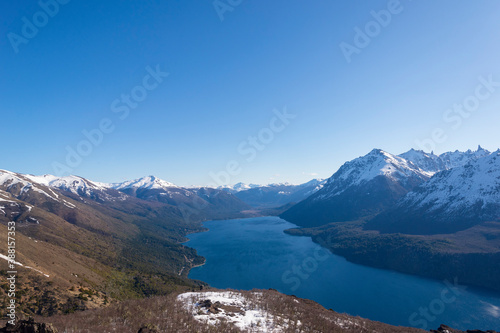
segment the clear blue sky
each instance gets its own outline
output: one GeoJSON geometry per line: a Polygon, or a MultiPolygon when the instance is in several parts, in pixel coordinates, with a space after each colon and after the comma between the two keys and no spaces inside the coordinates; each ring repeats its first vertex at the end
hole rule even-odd
{"type": "MultiPolygon", "coordinates": [[[[401,1],[397,7],[389,1],[276,0],[272,1],[244,0],[230,11],[218,13],[211,0],[134,1],[130,0],[88,1],[73,0],[60,7],[53,17],[43,14],[37,1],[3,2],[0,6],[0,98],[2,155],[0,168],[31,174],[55,174],[54,163],[66,164],[67,146],[75,149],[85,138],[81,131],[98,128],[102,119],[110,119],[113,128],[70,172],[97,181],[115,182],[152,174],[180,185],[203,185],[213,182],[209,174],[226,171],[228,161],[238,161],[237,172],[228,178],[230,183],[304,182],[315,177],[329,177],[346,161],[365,154],[375,147],[397,154],[419,146],[416,141],[430,138],[434,129],[441,128],[447,139],[435,142],[434,152],[473,148],[480,144],[491,151],[499,148],[500,87],[490,87],[493,91],[486,97],[487,87],[479,88],[482,100],[467,116],[445,112],[456,103],[473,102],[480,77],[500,82],[500,3],[496,1],[401,1]],[[125,106],[119,99],[144,83],[148,66],[155,69],[170,73],[122,120],[123,112],[113,112],[112,103],[118,98],[115,108],[125,106]],[[342,42],[355,46],[356,28],[372,28],[369,44],[358,48],[348,63],[340,47],[342,42]],[[274,121],[273,141],[268,130],[276,109],[281,111],[285,108],[297,117],[284,127],[274,121]],[[394,11],[388,24],[374,26],[371,11],[388,10],[389,6],[394,11]],[[266,142],[262,151],[252,154],[248,137],[260,134],[266,142]],[[40,26],[36,35],[25,25],[34,21],[40,26]]],[[[157,83],[150,77],[147,82],[150,88],[157,83]]],[[[145,89],[139,87],[134,91],[138,97],[145,89]]]]}

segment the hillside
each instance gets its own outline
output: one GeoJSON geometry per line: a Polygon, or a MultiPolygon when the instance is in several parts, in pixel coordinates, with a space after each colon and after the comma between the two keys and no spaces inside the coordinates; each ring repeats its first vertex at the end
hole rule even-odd
{"type": "MultiPolygon", "coordinates": [[[[222,191],[201,189],[183,197],[183,201],[164,202],[148,196],[142,198],[126,194],[105,184],[93,182],[80,177],[33,176],[0,170],[0,219],[2,230],[10,220],[16,222],[18,243],[17,262],[34,269],[19,268],[33,273],[43,286],[44,294],[33,289],[26,274],[21,278],[19,295],[24,295],[22,311],[28,314],[47,314],[71,312],[75,309],[90,308],[107,300],[108,301],[162,294],[197,286],[202,283],[186,279],[190,268],[203,263],[204,259],[197,255],[196,251],[181,244],[189,233],[202,231],[201,220],[231,216],[244,216],[237,210],[248,207],[236,198],[222,191]],[[81,290],[88,291],[93,297],[85,296],[81,290]],[[227,202],[237,202],[233,206],[227,202]]],[[[7,254],[6,241],[0,244],[0,256],[7,254]]],[[[1,259],[0,269],[6,269],[7,260],[1,259]]],[[[7,233],[2,231],[2,239],[7,233]]],[[[2,301],[7,297],[2,293],[2,301]]]]}
{"type": "Polygon", "coordinates": [[[117,331],[121,333],[136,333],[142,327],[146,326],[155,330],[150,332],[174,333],[209,332],[303,332],[349,332],[384,333],[395,332],[417,333],[426,331],[412,328],[396,327],[381,323],[337,313],[326,309],[312,301],[282,294],[272,290],[230,291],[211,290],[202,292],[169,295],[169,296],[126,302],[103,309],[88,311],[67,316],[57,316],[40,320],[51,323],[61,332],[70,332],[79,333],[117,331]]]}

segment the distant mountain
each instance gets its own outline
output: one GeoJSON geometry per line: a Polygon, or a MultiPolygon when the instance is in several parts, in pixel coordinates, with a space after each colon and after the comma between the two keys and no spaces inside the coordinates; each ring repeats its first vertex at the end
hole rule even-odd
{"type": "Polygon", "coordinates": [[[246,184],[241,182],[231,186],[230,185],[220,186],[216,189],[224,190],[225,191],[233,194],[242,191],[249,190],[249,189],[261,187],[263,185],[251,184],[246,184]]]}
{"type": "Polygon", "coordinates": [[[155,177],[156,176],[148,176],[136,180],[126,181],[121,183],[109,184],[107,186],[118,190],[133,189],[149,189],[147,190],[156,189],[161,189],[166,190],[172,188],[179,188],[174,184],[155,177]]]}
{"type": "Polygon", "coordinates": [[[462,161],[472,155],[485,155],[479,159],[472,158],[464,165],[440,172],[435,175],[427,182],[421,185],[408,194],[394,207],[376,217],[367,224],[367,228],[392,233],[397,232],[411,234],[428,234],[451,233],[466,229],[482,222],[500,220],[500,150],[490,154],[486,154],[479,150],[475,154],[467,151],[462,159],[458,154],[452,153],[448,155],[450,161],[462,161]]]}
{"type": "Polygon", "coordinates": [[[397,200],[414,188],[428,180],[433,173],[421,169],[411,162],[401,157],[393,155],[379,149],[374,149],[369,153],[344,164],[332,177],[328,179],[324,187],[311,196],[284,212],[281,217],[297,225],[310,227],[323,225],[332,222],[349,221],[381,212],[397,202],[397,200]]]}
{"type": "Polygon", "coordinates": [[[234,194],[236,196],[249,205],[256,208],[269,208],[280,207],[292,203],[300,202],[321,189],[326,182],[326,180],[318,179],[314,179],[306,183],[299,185],[293,185],[288,183],[278,184],[272,184],[264,186],[260,186],[249,189],[239,191],[234,194]]]}
{"type": "Polygon", "coordinates": [[[189,219],[200,220],[234,217],[241,217],[240,212],[251,208],[231,193],[218,189],[212,189],[200,187],[185,188],[177,186],[171,183],[153,176],[149,176],[138,179],[121,183],[111,184],[108,186],[126,194],[147,201],[155,201],[179,207],[184,217],[189,219]]]}

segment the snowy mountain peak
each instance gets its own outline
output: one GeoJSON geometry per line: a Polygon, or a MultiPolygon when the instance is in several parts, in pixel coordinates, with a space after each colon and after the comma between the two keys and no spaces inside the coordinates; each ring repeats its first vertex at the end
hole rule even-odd
{"type": "Polygon", "coordinates": [[[141,178],[137,179],[120,183],[111,184],[111,187],[118,190],[121,190],[129,188],[140,189],[159,189],[176,188],[178,187],[174,184],[158,178],[154,176],[148,176],[141,178]]]}
{"type": "Polygon", "coordinates": [[[381,149],[375,148],[373,149],[365,156],[370,155],[383,155],[387,154],[386,152],[381,149]]]}
{"type": "Polygon", "coordinates": [[[384,176],[393,180],[406,182],[409,179],[416,179],[424,181],[431,177],[432,173],[423,170],[411,162],[400,156],[393,155],[380,149],[374,149],[366,155],[345,163],[328,181],[323,192],[328,192],[327,197],[338,195],[351,186],[357,186],[367,182],[378,176],[384,176]]]}
{"type": "Polygon", "coordinates": [[[368,154],[353,160],[344,164],[334,176],[332,179],[338,178],[343,179],[352,179],[353,183],[359,184],[361,182],[370,180],[380,175],[399,178],[401,176],[406,176],[410,174],[423,174],[426,176],[430,176],[430,175],[402,157],[391,154],[379,149],[374,149],[368,154]]]}

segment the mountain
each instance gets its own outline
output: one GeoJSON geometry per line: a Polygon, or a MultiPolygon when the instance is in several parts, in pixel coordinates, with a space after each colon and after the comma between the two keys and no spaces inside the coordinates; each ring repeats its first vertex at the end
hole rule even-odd
{"type": "Polygon", "coordinates": [[[310,227],[323,225],[329,223],[355,220],[367,216],[379,213],[394,204],[404,195],[417,186],[425,182],[432,176],[432,172],[422,170],[414,164],[399,156],[393,155],[379,149],[373,149],[370,153],[346,163],[328,180],[322,189],[283,213],[281,217],[300,226],[310,227]]]}
{"type": "Polygon", "coordinates": [[[35,184],[41,185],[70,193],[77,197],[90,199],[101,202],[119,200],[124,200],[126,199],[124,195],[117,191],[109,188],[108,184],[95,182],[76,176],[58,177],[51,175],[36,176],[32,175],[23,175],[26,179],[35,184]]]}
{"type": "Polygon", "coordinates": [[[300,202],[321,189],[326,182],[326,180],[318,179],[314,179],[306,183],[299,185],[293,185],[288,183],[280,184],[272,184],[265,186],[260,186],[236,192],[234,195],[249,205],[256,208],[267,208],[280,207],[292,203],[300,202]]]}
{"type": "MultiPolygon", "coordinates": [[[[464,165],[437,173],[427,182],[421,185],[408,194],[394,207],[376,217],[368,223],[366,227],[388,233],[399,232],[409,234],[428,234],[453,233],[487,221],[500,221],[500,150],[495,152],[477,159],[472,159],[464,165]]],[[[464,160],[452,153],[449,160],[464,160]]],[[[472,153],[466,152],[466,156],[472,153]]]]}
{"type": "Polygon", "coordinates": [[[418,167],[428,172],[434,173],[445,170],[464,165],[473,160],[489,155],[491,153],[484,149],[480,145],[476,151],[469,150],[465,152],[461,152],[457,150],[453,152],[447,152],[440,155],[435,155],[432,151],[430,154],[422,151],[412,149],[409,151],[398,156],[403,158],[411,162],[418,167]]]}
{"type": "Polygon", "coordinates": [[[108,186],[118,190],[131,189],[160,189],[167,190],[171,188],[179,188],[174,184],[158,178],[154,176],[148,176],[136,180],[126,181],[121,183],[109,184],[108,186]]]}

